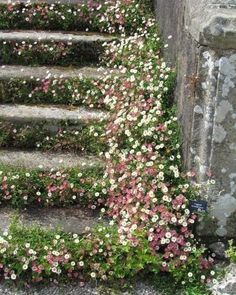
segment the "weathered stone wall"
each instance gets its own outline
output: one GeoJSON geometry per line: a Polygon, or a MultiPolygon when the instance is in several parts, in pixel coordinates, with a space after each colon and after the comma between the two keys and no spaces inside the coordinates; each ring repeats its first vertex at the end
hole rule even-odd
{"type": "Polygon", "coordinates": [[[216,218],[200,223],[199,232],[204,235],[229,236],[236,237],[236,0],[154,0],[155,11],[164,37],[173,36],[166,54],[171,63],[175,63],[178,75],[177,79],[176,96],[180,121],[182,125],[183,141],[183,155],[187,168],[195,170],[199,181],[204,183],[211,172],[216,181],[216,185],[210,187],[207,191],[207,195],[210,205],[210,216],[216,218]]]}

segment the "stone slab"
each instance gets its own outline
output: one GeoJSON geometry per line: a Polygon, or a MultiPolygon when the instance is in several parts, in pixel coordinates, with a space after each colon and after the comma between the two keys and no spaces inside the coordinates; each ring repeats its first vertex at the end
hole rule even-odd
{"type": "Polygon", "coordinates": [[[87,123],[101,120],[107,118],[107,113],[99,110],[87,109],[84,107],[78,107],[70,108],[54,106],[46,105],[48,106],[39,106],[17,105],[0,105],[0,119],[11,121],[45,121],[50,122],[65,121],[69,121],[83,123],[87,123]]]}
{"type": "Polygon", "coordinates": [[[50,284],[49,286],[39,287],[32,287],[27,290],[18,289],[15,287],[10,287],[4,284],[0,284],[0,294],[3,295],[49,295],[47,294],[54,295],[164,295],[157,291],[149,284],[137,281],[134,285],[132,291],[121,291],[101,285],[96,282],[87,283],[84,287],[80,287],[76,282],[74,284],[70,282],[71,283],[66,285],[58,284],[60,285],[50,284]]]}
{"type": "Polygon", "coordinates": [[[177,65],[177,80],[175,94],[178,110],[178,116],[181,123],[182,131],[184,162],[186,169],[196,172],[196,181],[202,184],[202,198],[207,200],[209,213],[198,226],[198,234],[204,236],[219,237],[236,237],[236,172],[235,168],[236,132],[236,105],[235,100],[236,90],[236,0],[185,0],[181,1],[163,0],[154,0],[157,17],[162,32],[169,45],[165,51],[165,55],[170,61],[172,65],[177,65]],[[215,184],[206,184],[210,176],[215,180],[215,184]],[[174,37],[168,41],[169,35],[174,37]]]}
{"type": "Polygon", "coordinates": [[[211,173],[216,182],[215,185],[208,185],[204,194],[207,195],[209,206],[209,215],[213,218],[211,223],[207,217],[199,227],[199,231],[204,235],[210,235],[227,236],[231,237],[236,236],[235,219],[236,221],[236,176],[235,163],[236,159],[235,155],[236,145],[236,104],[235,100],[236,72],[236,51],[226,51],[220,54],[214,50],[203,47],[201,52],[198,73],[201,84],[196,93],[196,97],[194,109],[193,119],[191,147],[192,165],[193,169],[197,172],[198,182],[205,183],[209,177],[208,174],[211,173]]]}
{"type": "Polygon", "coordinates": [[[37,78],[41,79],[60,78],[76,78],[81,77],[93,79],[98,79],[102,78],[108,74],[111,73],[117,74],[117,71],[111,71],[113,70],[91,67],[74,68],[72,67],[47,67],[43,66],[39,67],[17,66],[2,65],[0,68],[0,80],[7,80],[12,78],[29,79],[37,78]]]}
{"type": "Polygon", "coordinates": [[[220,279],[209,287],[213,295],[235,295],[236,293],[236,264],[233,264],[233,263],[228,266],[223,268],[224,270],[225,276],[221,279],[220,279]]]}
{"type": "Polygon", "coordinates": [[[99,222],[99,218],[96,214],[91,211],[87,211],[74,207],[72,208],[49,208],[30,209],[22,212],[16,211],[12,209],[6,208],[0,208],[0,231],[2,232],[8,229],[10,224],[12,216],[19,216],[19,220],[23,225],[30,226],[36,224],[42,226],[43,228],[56,229],[58,228],[66,232],[69,232],[81,234],[85,232],[86,227],[92,228],[99,222]]]}
{"type": "Polygon", "coordinates": [[[103,166],[103,161],[93,156],[81,157],[75,154],[69,153],[55,153],[31,151],[24,151],[4,150],[0,150],[0,164],[15,167],[24,167],[28,169],[36,169],[40,167],[45,170],[55,168],[53,169],[68,168],[80,168],[80,169],[92,167],[103,166]]]}
{"type": "Polygon", "coordinates": [[[116,39],[118,38],[108,34],[89,33],[81,32],[65,32],[41,31],[19,30],[15,31],[9,30],[11,31],[5,30],[0,30],[0,40],[7,41],[39,41],[43,42],[47,41],[66,42],[76,43],[81,42],[86,43],[111,41],[116,39]]]}
{"type": "Polygon", "coordinates": [[[194,0],[186,0],[185,19],[185,27],[199,44],[204,45],[211,47],[225,49],[229,49],[236,48],[236,4],[235,0],[194,0]]]}

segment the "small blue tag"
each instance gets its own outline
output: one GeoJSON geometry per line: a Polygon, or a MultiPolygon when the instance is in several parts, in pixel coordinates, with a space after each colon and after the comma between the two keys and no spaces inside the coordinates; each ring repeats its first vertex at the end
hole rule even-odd
{"type": "Polygon", "coordinates": [[[196,212],[206,212],[207,210],[207,202],[202,200],[199,200],[195,201],[190,201],[189,208],[189,209],[191,213],[196,212]]]}

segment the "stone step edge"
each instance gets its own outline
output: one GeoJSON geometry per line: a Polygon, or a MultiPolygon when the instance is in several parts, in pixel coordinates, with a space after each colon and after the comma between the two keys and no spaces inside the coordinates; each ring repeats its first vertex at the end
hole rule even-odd
{"type": "Polygon", "coordinates": [[[26,226],[38,225],[46,229],[60,229],[65,232],[70,232],[80,234],[84,233],[86,231],[86,227],[92,228],[99,223],[99,215],[91,210],[81,209],[76,207],[64,208],[35,208],[22,211],[16,210],[10,208],[4,207],[6,208],[0,208],[0,232],[7,231],[12,220],[15,216],[19,217],[19,221],[26,226]]]}
{"type": "Polygon", "coordinates": [[[37,120],[38,121],[51,121],[55,122],[55,121],[59,122],[64,121],[71,121],[83,123],[87,123],[95,121],[101,121],[107,119],[108,115],[106,112],[99,110],[91,109],[83,107],[74,107],[70,109],[65,107],[60,106],[48,105],[37,106],[21,105],[0,104],[0,120],[9,121],[26,121],[28,122],[37,120]]]}
{"type": "Polygon", "coordinates": [[[34,66],[8,65],[2,65],[0,68],[0,80],[19,79],[50,79],[55,78],[53,79],[62,78],[84,78],[97,80],[105,77],[111,75],[119,74],[119,71],[112,69],[107,68],[85,67],[78,68],[68,67],[60,67],[34,66]]]}
{"type": "MultiPolygon", "coordinates": [[[[35,285],[30,287],[31,295],[45,295],[47,294],[60,295],[64,294],[69,295],[98,295],[111,294],[127,295],[131,293],[126,291],[117,291],[117,286],[110,286],[106,284],[105,285],[100,282],[97,281],[93,282],[87,282],[82,288],[79,282],[75,282],[71,283],[71,281],[66,283],[42,285],[42,286],[35,285]]],[[[156,289],[151,282],[141,281],[138,276],[133,284],[132,282],[132,294],[135,295],[158,295],[156,289]]],[[[9,287],[9,284],[2,282],[4,283],[0,283],[0,295],[29,295],[28,289],[24,288],[20,288],[14,285],[9,287]]],[[[178,295],[184,295],[180,294],[174,293],[178,295]]],[[[129,281],[129,286],[131,284],[129,281]]]]}
{"type": "Polygon", "coordinates": [[[104,161],[98,157],[92,156],[80,156],[73,153],[58,153],[44,152],[34,151],[14,150],[0,149],[0,165],[6,166],[14,168],[37,169],[39,168],[45,170],[67,168],[67,169],[71,168],[88,169],[86,168],[104,167],[104,161]]]}
{"type": "Polygon", "coordinates": [[[77,43],[82,42],[86,43],[99,42],[107,42],[112,41],[117,39],[118,37],[106,34],[79,32],[46,31],[40,30],[0,30],[0,41],[32,41],[43,42],[47,41],[66,42],[77,43]]]}

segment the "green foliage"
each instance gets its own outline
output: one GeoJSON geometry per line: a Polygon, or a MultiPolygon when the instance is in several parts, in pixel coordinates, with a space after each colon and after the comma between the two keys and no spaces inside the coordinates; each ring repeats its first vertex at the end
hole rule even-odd
{"type": "Polygon", "coordinates": [[[104,133],[105,131],[104,123],[97,122],[93,125],[84,125],[82,124],[74,126],[76,124],[70,124],[70,122],[58,122],[57,125],[62,127],[57,127],[54,133],[53,130],[53,122],[48,122],[18,123],[13,123],[2,121],[0,121],[0,148],[11,148],[34,149],[45,151],[54,151],[56,152],[65,151],[83,154],[94,154],[98,155],[106,150],[106,145],[104,133]]]}
{"type": "Polygon", "coordinates": [[[197,217],[188,210],[188,200],[195,195],[195,187],[191,185],[183,172],[181,160],[179,130],[172,99],[174,80],[173,70],[166,64],[161,55],[161,42],[155,22],[146,1],[132,0],[124,0],[115,4],[109,1],[102,5],[97,2],[96,8],[83,4],[75,14],[71,6],[55,4],[51,9],[45,4],[38,6],[39,12],[45,12],[45,17],[37,13],[28,21],[26,16],[35,11],[35,4],[28,4],[26,12],[22,13],[25,5],[12,7],[1,11],[2,15],[1,24],[3,28],[16,28],[64,29],[83,28],[87,26],[91,29],[113,33],[117,32],[126,34],[121,43],[113,42],[108,45],[103,61],[107,67],[119,68],[122,75],[116,79],[109,76],[102,80],[94,81],[87,79],[50,79],[39,81],[33,79],[29,81],[15,80],[1,82],[1,100],[7,102],[22,102],[26,103],[49,102],[73,104],[85,104],[91,106],[107,106],[111,113],[106,129],[106,137],[110,148],[106,153],[106,171],[101,182],[99,173],[94,174],[95,182],[90,173],[78,177],[78,171],[51,171],[49,174],[41,171],[9,173],[3,168],[2,177],[3,203],[9,196],[10,203],[17,206],[28,205],[21,201],[28,186],[32,189],[26,199],[31,204],[35,203],[35,196],[39,196],[40,202],[51,205],[74,204],[73,200],[74,188],[79,195],[86,193],[85,201],[96,205],[103,204],[104,196],[108,192],[106,204],[112,220],[111,225],[100,226],[93,231],[80,237],[58,231],[45,230],[35,227],[26,228],[15,223],[11,226],[10,231],[0,238],[0,260],[2,264],[1,271],[5,278],[18,279],[35,282],[62,277],[76,278],[83,281],[89,277],[96,278],[106,281],[132,277],[141,271],[155,273],[169,273],[175,286],[183,283],[186,287],[186,295],[198,295],[201,289],[197,284],[211,279],[210,271],[212,259],[203,257],[204,249],[197,244],[192,233],[192,227],[197,217]],[[11,13],[17,9],[20,13],[11,13]],[[58,15],[63,16],[63,23],[58,15]],[[125,38],[131,33],[131,38],[125,38]]]}
{"type": "Polygon", "coordinates": [[[99,108],[104,108],[104,96],[102,92],[103,84],[109,81],[100,80],[96,81],[91,79],[81,78],[69,78],[33,79],[23,80],[25,79],[17,79],[3,80],[0,81],[0,103],[12,103],[35,104],[45,103],[46,104],[58,104],[73,105],[75,106],[82,105],[99,108]]]}
{"type": "Polygon", "coordinates": [[[229,243],[229,248],[226,252],[226,256],[229,258],[232,263],[236,263],[236,247],[233,240],[230,240],[229,243]]]}
{"type": "Polygon", "coordinates": [[[93,168],[81,170],[77,169],[73,169],[48,171],[43,171],[42,169],[30,170],[22,168],[12,168],[1,166],[0,169],[0,204],[11,206],[15,208],[23,208],[31,206],[41,207],[56,206],[65,206],[78,204],[84,206],[95,209],[105,203],[106,195],[106,181],[103,177],[103,173],[102,169],[97,169],[93,168]]]}
{"type": "Polygon", "coordinates": [[[99,277],[106,281],[109,275],[111,280],[120,279],[126,277],[132,277],[139,271],[147,266],[158,271],[159,261],[158,257],[154,256],[148,247],[147,242],[143,237],[143,233],[139,232],[136,237],[140,239],[140,243],[136,248],[129,245],[123,245],[119,244],[117,230],[116,226],[100,226],[92,232],[82,237],[75,234],[68,234],[64,233],[59,230],[45,230],[37,226],[29,227],[23,227],[16,218],[12,223],[9,230],[0,239],[0,260],[2,264],[10,266],[9,273],[4,272],[5,277],[10,277],[13,281],[16,276],[25,282],[34,280],[34,282],[43,281],[54,278],[59,279],[64,277],[77,278],[81,281],[90,277],[95,278],[99,277]]]}
{"type": "Polygon", "coordinates": [[[87,30],[113,33],[126,31],[128,33],[136,32],[137,28],[145,24],[145,18],[150,11],[149,7],[145,2],[147,1],[136,1],[137,5],[130,5],[130,1],[120,1],[118,12],[113,0],[106,1],[101,5],[100,0],[95,0],[84,4],[61,4],[57,3],[49,4],[45,3],[9,4],[0,4],[0,29],[24,29],[47,30],[52,30],[83,31],[87,30]]]}
{"type": "Polygon", "coordinates": [[[155,288],[156,289],[158,294],[167,295],[174,295],[172,294],[181,295],[210,295],[210,292],[205,285],[197,283],[198,282],[192,283],[181,284],[180,282],[176,282],[172,275],[164,273],[164,274],[159,273],[155,275],[150,275],[150,277],[147,283],[151,283],[155,288]]]}
{"type": "Polygon", "coordinates": [[[52,41],[48,42],[37,42],[23,41],[23,43],[18,41],[2,41],[0,44],[0,51],[1,61],[3,64],[14,65],[18,64],[21,65],[31,65],[35,66],[42,65],[75,66],[89,65],[92,63],[96,63],[99,61],[99,57],[105,48],[102,46],[102,42],[91,42],[87,43],[83,42],[74,43],[70,42],[58,42],[52,41]]]}

